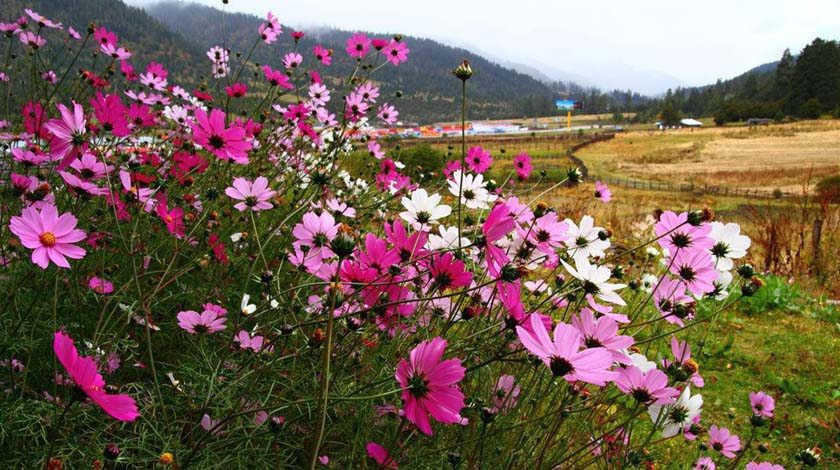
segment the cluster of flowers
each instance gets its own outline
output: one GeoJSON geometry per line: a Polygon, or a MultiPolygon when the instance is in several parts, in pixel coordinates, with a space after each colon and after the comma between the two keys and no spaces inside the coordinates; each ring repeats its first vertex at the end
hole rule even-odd
{"type": "MultiPolygon", "coordinates": [[[[374,117],[387,126],[397,121],[398,110],[381,100],[380,89],[362,71],[404,63],[410,51],[399,35],[386,41],[357,34],[347,40],[345,52],[355,66],[343,103],[331,108],[331,94],[317,70],[304,70],[305,57],[296,49],[282,57],[282,70],[262,65],[262,79],[249,84],[271,99],[250,118],[240,117],[201,88],[192,92],[168,83],[168,70],[152,61],[138,77],[115,33],[90,27],[102,53],[119,62],[124,93],[93,71],[80,78],[86,86],[67,103],[52,103],[55,94],[22,103],[21,119],[0,136],[8,146],[9,196],[0,221],[21,246],[0,252],[2,266],[17,279],[45,275],[83,278],[102,314],[98,319],[69,304],[54,322],[53,351],[71,379],[54,383],[75,386],[113,418],[143,428],[145,416],[179,398],[163,399],[157,375],[133,382],[130,393],[108,393],[97,362],[107,358],[109,374],[120,368],[116,353],[81,357],[67,331],[73,330],[108,347],[105,337],[132,342],[137,369],[156,375],[155,359],[175,370],[167,373],[173,397],[187,396],[174,414],[183,418],[162,441],[184,443],[180,457],[189,465],[212,439],[227,440],[238,416],[255,415],[245,426],[262,426],[311,445],[261,446],[302,460],[303,447],[312,448],[312,463],[348,465],[356,452],[340,446],[341,418],[366,424],[365,454],[383,468],[440,454],[435,445],[416,444],[415,431],[427,436],[437,433],[482,427],[480,440],[458,438],[461,445],[481,442],[469,458],[481,460],[485,430],[495,422],[531,413],[541,417],[511,441],[511,452],[531,441],[532,452],[519,458],[542,468],[586,468],[601,459],[616,466],[647,463],[642,429],[654,428],[665,438],[700,439],[703,398],[691,391],[705,385],[688,343],[672,335],[719,315],[736,283],[749,296],[760,286],[749,265],[740,264],[751,242],[735,224],[716,223],[709,212],[663,212],[650,227],[659,249],[648,247],[642,256],[658,261],[627,284],[622,262],[639,256],[640,250],[614,247],[613,234],[588,215],[567,213],[532,201],[491,179],[492,154],[478,146],[447,163],[438,184],[422,189],[376,141],[357,138],[374,117]],[[379,169],[372,184],[344,169],[342,158],[363,144],[379,169]],[[670,340],[670,355],[651,360],[644,353],[657,339],[670,340]],[[337,392],[357,404],[349,415],[331,402],[337,392]],[[697,305],[705,301],[722,307],[701,317],[697,305]],[[124,311],[128,326],[103,313],[124,311]],[[240,300],[237,315],[224,308],[240,300]],[[610,406],[624,415],[601,415],[610,406]],[[357,395],[367,389],[382,390],[373,396],[357,395]],[[261,290],[254,303],[245,291],[261,290]],[[132,269],[112,269],[113,259],[132,269]],[[310,402],[320,413],[299,406],[310,402]],[[335,430],[325,430],[328,414],[335,430]],[[184,309],[204,302],[200,311],[184,309]]],[[[246,97],[249,87],[239,77],[228,50],[215,46],[206,53],[229,99],[246,97]]],[[[27,17],[0,27],[31,49],[46,47],[40,29],[63,27],[27,9],[39,32],[27,31],[27,17]]],[[[725,458],[741,460],[748,448],[726,428],[712,425],[707,446],[725,458]]],[[[774,414],[774,398],[761,392],[750,395],[756,428],[774,414]]],[[[284,30],[271,12],[257,32],[256,43],[275,43],[284,30]]],[[[533,169],[529,155],[522,152],[511,159],[517,183],[529,180],[533,169]]],[[[319,67],[329,67],[335,58],[331,49],[316,44],[311,53],[319,67]]],[[[715,469],[715,455],[697,459],[694,469],[715,469]]],[[[594,197],[609,203],[610,188],[598,181],[594,197]]],[[[580,173],[571,169],[564,184],[581,184],[580,173]]],[[[750,462],[747,469],[778,469],[773,464],[750,462]]],[[[164,451],[159,463],[173,464],[174,454],[164,451]]],[[[6,361],[21,374],[22,361],[6,361]]],[[[105,457],[120,455],[110,443],[105,457]]],[[[82,37],[69,27],[71,41],[82,37]]],[[[293,32],[296,46],[305,35],[293,32]]],[[[37,370],[51,371],[49,360],[37,370]]]]}

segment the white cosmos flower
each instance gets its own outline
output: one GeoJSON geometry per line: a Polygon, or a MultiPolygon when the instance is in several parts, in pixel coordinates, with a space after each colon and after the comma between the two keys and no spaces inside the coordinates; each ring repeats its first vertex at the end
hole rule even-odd
{"type": "Polygon", "coordinates": [[[594,227],[594,219],[588,215],[584,215],[578,225],[569,219],[564,220],[567,226],[567,238],[564,242],[570,255],[574,258],[602,257],[605,255],[604,250],[610,246],[610,239],[602,240],[599,237],[599,233],[604,230],[600,227],[594,227]]]}
{"type": "Polygon", "coordinates": [[[437,220],[448,216],[451,212],[451,208],[446,205],[440,205],[441,197],[438,193],[429,196],[425,189],[420,188],[411,193],[411,198],[405,197],[402,198],[402,204],[407,210],[400,213],[400,217],[411,225],[416,230],[421,230],[425,228],[430,224],[438,224],[437,220]]]}
{"type": "Polygon", "coordinates": [[[644,373],[657,368],[657,366],[655,362],[649,360],[644,354],[632,352],[628,350],[624,349],[620,351],[631,360],[633,366],[637,367],[639,369],[644,373]]]}
{"type": "Polygon", "coordinates": [[[607,302],[623,306],[626,304],[620,296],[615,291],[624,287],[626,284],[609,284],[607,282],[611,276],[611,271],[607,266],[592,265],[586,257],[574,257],[576,267],[573,268],[563,260],[560,260],[564,267],[571,275],[584,283],[584,289],[587,294],[591,294],[607,302]]]}
{"type": "Polygon", "coordinates": [[[728,289],[733,280],[733,274],[729,271],[719,271],[718,274],[718,278],[713,282],[714,290],[710,295],[714,295],[714,298],[719,301],[725,300],[729,295],[730,293],[728,289]]]}
{"type": "Polygon", "coordinates": [[[249,304],[250,299],[250,295],[246,293],[243,296],[241,303],[241,311],[243,315],[249,315],[255,312],[257,308],[255,304],[249,304]]]}
{"type": "Polygon", "coordinates": [[[489,203],[494,202],[497,198],[496,194],[492,194],[486,189],[484,180],[482,175],[463,174],[463,187],[461,187],[462,174],[461,170],[456,170],[448,181],[449,189],[450,193],[456,197],[461,196],[461,203],[471,209],[489,209],[489,203]]]}
{"type": "Polygon", "coordinates": [[[459,235],[458,227],[445,227],[441,225],[438,229],[439,234],[430,233],[426,244],[426,248],[433,251],[444,250],[451,250],[468,246],[472,243],[468,238],[462,237],[460,239],[460,244],[458,243],[459,235]]]}
{"type": "Polygon", "coordinates": [[[734,265],[733,259],[738,259],[746,256],[746,250],[751,246],[751,241],[749,237],[740,234],[740,225],[733,223],[724,224],[719,222],[711,222],[712,230],[709,236],[716,242],[711,249],[712,254],[716,261],[715,266],[718,271],[730,271],[734,265]]]}
{"type": "Polygon", "coordinates": [[[645,273],[647,274],[642,275],[640,289],[647,293],[651,293],[654,287],[657,283],[659,279],[658,277],[649,273],[645,273]]]}
{"type": "Polygon", "coordinates": [[[668,405],[652,405],[648,408],[648,412],[654,424],[658,422],[663,426],[662,436],[666,438],[671,437],[679,433],[682,429],[691,425],[694,418],[700,414],[703,403],[702,395],[698,395],[690,396],[690,386],[687,385],[682,393],[675,403],[668,405]]]}

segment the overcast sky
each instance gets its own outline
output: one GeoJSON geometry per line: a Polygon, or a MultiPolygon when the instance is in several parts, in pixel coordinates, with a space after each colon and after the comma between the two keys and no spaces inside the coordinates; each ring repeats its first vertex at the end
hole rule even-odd
{"type": "MultiPolygon", "coordinates": [[[[840,0],[707,0],[685,1],[663,0],[482,0],[364,1],[342,0],[230,0],[227,9],[263,15],[271,9],[283,23],[301,27],[320,25],[380,32],[398,32],[440,40],[450,44],[479,49],[496,57],[533,66],[554,75],[560,70],[601,81],[621,78],[612,75],[659,72],[687,85],[701,85],[714,82],[718,78],[730,78],[754,66],[778,59],[786,47],[796,53],[816,36],[834,39],[840,37],[840,0]]],[[[222,0],[196,0],[211,6],[222,7],[222,0]]],[[[132,0],[136,4],[150,0],[132,0]]]]}

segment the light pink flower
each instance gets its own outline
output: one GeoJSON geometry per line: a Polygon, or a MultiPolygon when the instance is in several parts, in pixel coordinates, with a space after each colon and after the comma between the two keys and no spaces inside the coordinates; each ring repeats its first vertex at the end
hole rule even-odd
{"type": "Polygon", "coordinates": [[[189,310],[187,311],[182,311],[177,314],[178,324],[184,330],[192,334],[199,334],[206,333],[211,334],[225,329],[226,317],[219,317],[216,311],[210,310],[206,310],[200,314],[197,311],[189,310]]]}
{"type": "Polygon", "coordinates": [[[775,401],[773,397],[761,391],[757,392],[750,392],[749,396],[750,398],[751,407],[755,416],[764,417],[773,417],[773,412],[775,408],[775,401]]]}
{"type": "Polygon", "coordinates": [[[45,128],[51,134],[50,143],[50,150],[53,158],[61,161],[56,169],[60,170],[68,166],[86,145],[86,121],[83,108],[80,104],[73,102],[73,111],[62,104],[57,105],[61,115],[61,119],[52,119],[45,124],[45,128]]]}
{"type": "Polygon", "coordinates": [[[556,377],[562,377],[569,382],[581,381],[600,386],[604,385],[608,382],[615,380],[617,373],[609,370],[613,363],[612,355],[607,349],[598,347],[580,350],[583,339],[579,331],[571,325],[562,322],[555,325],[553,341],[549,335],[545,325],[537,315],[532,315],[530,319],[531,332],[520,326],[516,327],[518,338],[529,352],[540,358],[556,377]]]}
{"type": "Polygon", "coordinates": [[[71,268],[66,258],[79,259],[85,257],[85,250],[73,244],[85,239],[86,235],[84,231],[76,229],[77,219],[70,213],[65,213],[59,216],[57,209],[54,205],[48,204],[39,210],[33,207],[24,208],[20,216],[12,216],[10,222],[10,229],[12,233],[19,237],[24,247],[34,250],[31,256],[32,262],[45,270],[51,261],[59,267],[71,268]]]}
{"type": "Polygon", "coordinates": [[[254,211],[258,211],[272,208],[273,206],[269,201],[275,196],[276,191],[269,189],[267,178],[260,176],[252,182],[240,177],[235,178],[231,187],[226,188],[225,194],[233,199],[241,201],[233,206],[240,211],[250,210],[254,211]]]}
{"type": "Polygon", "coordinates": [[[719,452],[726,457],[731,459],[735,457],[735,453],[741,449],[741,445],[739,437],[731,434],[727,428],[719,428],[715,425],[712,425],[709,430],[709,447],[719,452]]]}

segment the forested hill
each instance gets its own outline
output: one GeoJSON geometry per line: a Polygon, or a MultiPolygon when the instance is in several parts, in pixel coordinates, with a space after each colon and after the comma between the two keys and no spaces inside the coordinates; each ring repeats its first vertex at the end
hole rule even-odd
{"type": "MultiPolygon", "coordinates": [[[[53,20],[61,22],[65,27],[72,26],[83,35],[91,22],[114,31],[120,37],[120,46],[129,48],[133,55],[131,62],[139,64],[144,64],[151,60],[163,63],[174,72],[177,77],[192,84],[196,82],[198,78],[195,67],[203,64],[204,51],[196,45],[192,44],[141,9],[129,6],[120,1],[110,0],[1,0],[0,5],[0,21],[9,21],[24,15],[24,8],[30,8],[53,20]]],[[[79,64],[87,65],[84,56],[79,64]]]]}
{"type": "Polygon", "coordinates": [[[703,87],[669,90],[662,102],[663,120],[671,122],[679,118],[679,113],[695,116],[706,116],[713,115],[718,123],[743,120],[751,117],[783,119],[786,115],[812,119],[828,112],[840,117],[840,44],[836,41],[816,38],[796,55],[786,50],[779,61],[764,64],[732,79],[703,87]]]}
{"type": "MultiPolygon", "coordinates": [[[[470,114],[472,118],[508,118],[533,113],[533,101],[538,99],[543,107],[552,108],[552,92],[547,86],[531,77],[497,65],[466,50],[449,47],[432,40],[406,36],[404,40],[411,51],[408,61],[398,67],[388,66],[377,72],[374,78],[380,82],[384,96],[392,97],[397,90],[403,91],[403,97],[396,102],[403,120],[426,122],[457,119],[460,107],[455,103],[460,91],[460,84],[449,72],[467,57],[477,74],[469,82],[470,114]]],[[[223,23],[221,10],[197,4],[178,2],[162,2],[146,7],[149,13],[175,31],[204,49],[221,44],[224,37],[230,50],[245,55],[253,45],[257,29],[264,19],[247,14],[225,12],[223,23]]],[[[332,30],[307,31],[299,46],[306,60],[314,60],[308,53],[315,44],[336,50],[332,66],[320,69],[325,76],[345,77],[356,63],[344,52],[346,39],[352,36],[352,31],[332,30]]],[[[252,59],[261,63],[279,63],[280,51],[288,51],[292,48],[291,26],[284,25],[284,33],[277,44],[268,47],[260,44],[252,59]]],[[[388,38],[397,32],[367,32],[368,36],[388,38]]]]}

